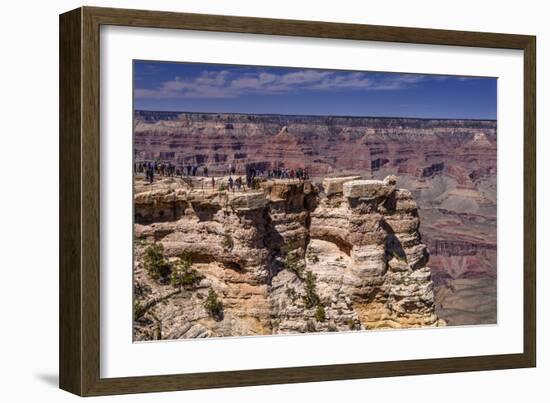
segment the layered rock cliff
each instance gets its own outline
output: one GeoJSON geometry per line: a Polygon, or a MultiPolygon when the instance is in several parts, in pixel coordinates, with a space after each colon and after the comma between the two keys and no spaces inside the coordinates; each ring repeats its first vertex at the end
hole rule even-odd
{"type": "Polygon", "coordinates": [[[196,178],[192,181],[175,178],[164,179],[150,186],[137,181],[135,199],[135,253],[134,286],[136,316],[134,334],[136,340],[229,336],[432,326],[445,324],[435,314],[433,283],[431,279],[426,246],[421,241],[416,203],[408,190],[396,188],[396,177],[388,177],[384,180],[362,180],[357,177],[330,178],[317,185],[308,181],[288,180],[267,180],[256,190],[235,192],[208,187],[206,179],[196,178]],[[163,254],[169,262],[185,255],[198,280],[190,287],[179,287],[152,277],[145,268],[145,254],[152,245],[162,245],[163,254]],[[214,316],[207,302],[214,294],[219,307],[214,316]]]}
{"type": "Polygon", "coordinates": [[[423,227],[423,240],[430,253],[430,266],[437,293],[436,310],[451,324],[496,323],[497,229],[496,199],[497,181],[497,121],[485,120],[456,120],[306,116],[219,114],[137,111],[135,115],[134,138],[136,160],[158,159],[176,164],[206,164],[212,173],[224,173],[230,164],[242,172],[246,165],[266,169],[277,167],[296,168],[305,166],[316,180],[331,176],[360,176],[365,178],[382,179],[389,175],[398,175],[398,187],[409,189],[418,205],[423,227]]]}

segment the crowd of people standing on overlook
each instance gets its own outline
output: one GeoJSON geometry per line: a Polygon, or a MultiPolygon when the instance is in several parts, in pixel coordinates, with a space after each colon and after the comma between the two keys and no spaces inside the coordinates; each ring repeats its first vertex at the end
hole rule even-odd
{"type": "MultiPolygon", "coordinates": [[[[198,176],[200,165],[189,165],[178,167],[170,162],[167,163],[155,161],[149,162],[139,162],[134,164],[134,173],[145,173],[148,178],[154,178],[154,174],[165,177],[178,176],[198,176]]],[[[202,166],[202,173],[204,176],[208,176],[208,170],[207,166],[202,166]]]]}
{"type": "MultiPolygon", "coordinates": [[[[278,168],[265,170],[250,166],[245,166],[246,179],[245,183],[240,175],[234,179],[232,177],[237,175],[237,169],[233,164],[229,164],[227,170],[223,173],[229,175],[226,186],[231,190],[240,190],[245,185],[250,189],[254,188],[255,180],[260,178],[273,179],[292,179],[305,180],[310,178],[307,170],[303,168],[292,169],[286,168],[278,168]]],[[[174,164],[170,162],[148,161],[150,162],[138,162],[134,163],[134,173],[144,173],[149,183],[153,183],[155,175],[163,177],[185,177],[198,176],[209,177],[209,170],[206,165],[190,164],[178,167],[174,164]]],[[[212,187],[215,187],[216,181],[212,176],[212,187]]]]}
{"type": "MultiPolygon", "coordinates": [[[[239,192],[244,185],[249,189],[256,189],[259,179],[293,179],[304,180],[309,179],[309,175],[306,169],[300,168],[297,169],[279,168],[273,170],[269,169],[267,171],[251,167],[246,167],[246,183],[244,183],[241,176],[239,176],[235,179],[232,177],[236,175],[236,168],[230,163],[228,173],[229,173],[229,177],[227,181],[227,189],[234,191],[235,187],[239,192]]],[[[212,178],[212,187],[215,187],[215,182],[212,178]]]]}
{"type": "Polygon", "coordinates": [[[306,169],[298,168],[296,170],[292,169],[284,168],[278,168],[274,170],[267,170],[267,178],[286,179],[297,179],[304,180],[309,179],[309,175],[306,169]]]}
{"type": "MultiPolygon", "coordinates": [[[[175,176],[179,177],[190,176],[198,176],[200,165],[189,165],[178,167],[170,162],[167,163],[155,161],[149,162],[139,162],[134,164],[134,173],[145,173],[147,180],[151,183],[153,182],[155,175],[166,177],[171,177],[175,176]]],[[[208,177],[208,166],[202,166],[202,175],[208,177]]]]}

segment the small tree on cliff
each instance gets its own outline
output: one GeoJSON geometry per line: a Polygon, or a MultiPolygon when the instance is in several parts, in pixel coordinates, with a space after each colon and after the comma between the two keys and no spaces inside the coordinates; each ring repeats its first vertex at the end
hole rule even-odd
{"type": "Polygon", "coordinates": [[[213,289],[209,289],[208,295],[204,303],[204,307],[207,312],[215,319],[213,320],[219,321],[223,319],[223,306],[222,302],[218,299],[218,295],[213,289]]]}
{"type": "Polygon", "coordinates": [[[316,292],[315,282],[316,278],[314,274],[310,271],[306,271],[305,282],[304,288],[306,293],[303,298],[305,306],[308,309],[315,307],[320,305],[320,299],[316,292]]]}
{"type": "Polygon", "coordinates": [[[200,282],[203,277],[199,275],[197,271],[192,268],[192,261],[191,256],[187,253],[182,253],[178,258],[178,259],[173,265],[171,274],[170,281],[173,287],[185,288],[194,286],[200,282]]]}
{"type": "Polygon", "coordinates": [[[324,322],[326,319],[326,311],[324,306],[322,305],[318,305],[316,310],[315,317],[318,322],[324,322]]]}
{"type": "Polygon", "coordinates": [[[295,274],[298,278],[302,279],[304,266],[303,261],[298,257],[296,252],[292,251],[285,255],[283,263],[285,268],[295,274]]]}
{"type": "Polygon", "coordinates": [[[304,304],[307,309],[316,308],[315,314],[315,318],[317,322],[324,322],[326,319],[326,311],[324,306],[321,302],[320,298],[316,291],[316,284],[315,286],[316,277],[311,271],[307,271],[304,280],[305,295],[303,297],[304,304]]]}
{"type": "Polygon", "coordinates": [[[155,243],[155,244],[148,246],[145,251],[144,262],[144,266],[148,274],[152,279],[157,280],[166,281],[169,276],[171,272],[171,266],[169,262],[165,259],[163,245],[159,243],[155,243]]]}
{"type": "Polygon", "coordinates": [[[304,264],[304,260],[299,255],[299,250],[300,246],[297,242],[293,241],[289,241],[281,247],[281,251],[283,255],[283,264],[286,269],[292,272],[301,280],[303,276],[304,264]]]}

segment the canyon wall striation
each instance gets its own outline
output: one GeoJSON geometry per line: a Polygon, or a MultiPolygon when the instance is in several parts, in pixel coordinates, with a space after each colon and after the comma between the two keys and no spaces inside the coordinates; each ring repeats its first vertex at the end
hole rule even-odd
{"type": "Polygon", "coordinates": [[[241,172],[248,166],[266,170],[279,167],[308,169],[313,184],[320,184],[324,178],[348,176],[380,180],[389,175],[397,175],[399,187],[409,189],[418,205],[418,211],[423,227],[423,241],[429,250],[432,276],[436,289],[436,311],[450,324],[496,323],[497,212],[497,121],[483,120],[442,120],[430,119],[218,114],[136,111],[134,123],[134,144],[136,161],[156,159],[171,162],[179,166],[194,164],[206,165],[211,173],[225,173],[229,164],[241,172]]]}
{"type": "Polygon", "coordinates": [[[446,324],[435,313],[435,293],[428,262],[428,254],[419,232],[420,221],[416,204],[410,191],[396,187],[396,177],[390,176],[382,180],[365,180],[352,177],[326,179],[318,186],[309,181],[289,180],[264,180],[258,189],[238,192],[209,187],[210,178],[165,178],[151,185],[136,181],[135,206],[135,253],[134,288],[137,310],[134,332],[135,340],[169,339],[226,336],[233,336],[434,326],[446,324]],[[199,280],[190,287],[176,288],[167,282],[153,278],[146,272],[144,255],[150,246],[160,244],[167,260],[172,261],[185,254],[199,280]],[[206,303],[211,292],[221,304],[215,315],[208,311],[206,303]]]}

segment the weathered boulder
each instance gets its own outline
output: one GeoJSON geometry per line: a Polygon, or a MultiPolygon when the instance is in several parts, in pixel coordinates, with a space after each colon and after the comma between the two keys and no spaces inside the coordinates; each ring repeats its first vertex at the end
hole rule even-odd
{"type": "Polygon", "coordinates": [[[388,197],[395,189],[397,179],[394,175],[390,175],[383,180],[372,180],[374,179],[366,180],[355,180],[345,181],[343,184],[343,195],[348,198],[368,200],[388,197]]]}

